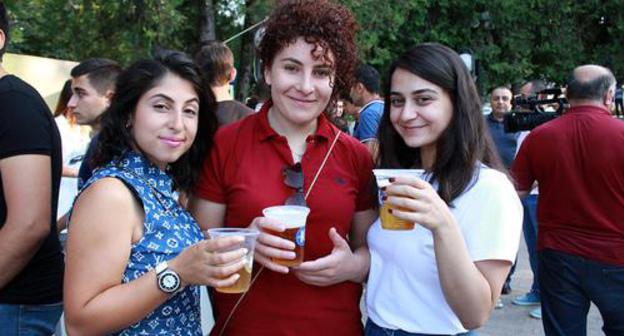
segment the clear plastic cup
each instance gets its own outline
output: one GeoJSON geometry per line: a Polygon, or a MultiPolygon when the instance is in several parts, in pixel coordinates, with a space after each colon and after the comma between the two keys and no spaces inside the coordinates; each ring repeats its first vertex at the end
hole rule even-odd
{"type": "Polygon", "coordinates": [[[242,228],[215,228],[207,230],[206,235],[208,239],[217,239],[223,237],[236,236],[240,236],[244,237],[244,241],[239,245],[232,246],[227,249],[220,250],[217,252],[225,252],[235,250],[240,248],[244,248],[248,251],[243,257],[245,262],[244,267],[237,271],[239,278],[233,285],[226,287],[221,287],[215,288],[218,292],[225,293],[240,293],[245,292],[249,289],[251,279],[253,263],[255,244],[259,233],[257,230],[242,228]]]}
{"type": "Polygon", "coordinates": [[[296,255],[295,259],[290,259],[272,258],[272,261],[278,264],[289,267],[297,266],[303,263],[304,258],[305,236],[305,230],[307,217],[311,209],[301,206],[283,205],[270,207],[263,210],[263,215],[268,218],[274,219],[282,223],[286,226],[286,230],[282,232],[271,231],[272,234],[291,241],[295,243],[295,247],[294,251],[296,255]]]}
{"type": "MultiPolygon", "coordinates": [[[[379,191],[378,196],[381,225],[383,229],[390,230],[412,230],[414,227],[414,223],[403,220],[396,217],[390,213],[389,209],[395,209],[395,207],[385,203],[383,200],[385,193],[381,188],[390,185],[389,179],[393,177],[406,176],[415,176],[421,179],[425,171],[422,169],[374,169],[373,172],[374,173],[379,191]]],[[[400,207],[398,210],[402,210],[400,207]]]]}

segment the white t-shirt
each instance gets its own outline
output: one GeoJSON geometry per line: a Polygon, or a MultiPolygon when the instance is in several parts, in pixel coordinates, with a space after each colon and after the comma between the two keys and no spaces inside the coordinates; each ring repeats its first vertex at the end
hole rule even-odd
{"type": "MultiPolygon", "coordinates": [[[[78,169],[82,161],[82,157],[86,150],[90,140],[88,134],[82,127],[77,125],[71,126],[65,117],[61,115],[55,118],[59,131],[61,135],[62,147],[63,165],[69,167],[78,169]]],[[[65,214],[70,208],[77,193],[77,178],[73,177],[62,177],[59,191],[59,195],[57,211],[57,217],[59,218],[65,214]]]]}
{"type": "MultiPolygon", "coordinates": [[[[412,231],[392,231],[382,229],[378,219],[368,232],[368,243],[371,255],[371,266],[366,293],[367,315],[378,325],[385,328],[402,330],[413,333],[442,334],[454,334],[466,331],[457,317],[446,302],[440,283],[434,252],[432,232],[418,224],[412,231]]],[[[492,169],[482,166],[478,173],[478,178],[472,187],[454,200],[455,207],[451,209],[463,236],[470,256],[473,261],[490,260],[505,260],[514,262],[519,245],[523,215],[522,206],[513,186],[504,174],[492,169]]]]}

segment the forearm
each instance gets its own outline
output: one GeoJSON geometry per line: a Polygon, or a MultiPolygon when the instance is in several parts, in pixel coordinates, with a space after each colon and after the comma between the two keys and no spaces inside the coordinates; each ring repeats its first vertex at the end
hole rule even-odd
{"type": "Polygon", "coordinates": [[[47,232],[37,228],[45,226],[35,224],[31,225],[27,223],[14,223],[12,219],[8,218],[0,232],[0,269],[3,269],[0,273],[0,288],[4,288],[16,275],[20,273],[32,258],[49,232],[49,224],[47,232]]]}
{"type": "Polygon", "coordinates": [[[117,330],[123,329],[144,318],[168,299],[170,295],[163,292],[157,287],[155,271],[151,271],[138,278],[126,284],[120,284],[105,290],[83,304],[72,304],[74,292],[68,285],[65,289],[65,299],[66,305],[65,309],[67,329],[71,335],[98,335],[107,334],[117,330]]]}
{"type": "Polygon", "coordinates": [[[492,306],[492,292],[488,282],[470,258],[461,233],[454,222],[453,224],[440,229],[434,235],[434,246],[436,259],[441,285],[447,302],[463,324],[468,329],[472,329],[480,326],[487,320],[492,306]]]}
{"type": "Polygon", "coordinates": [[[78,169],[63,165],[62,172],[62,176],[65,177],[78,177],[78,169]]]}
{"type": "Polygon", "coordinates": [[[352,271],[352,275],[349,280],[358,283],[362,283],[366,281],[368,274],[370,266],[370,254],[368,249],[366,246],[362,246],[353,251],[353,259],[352,264],[353,268],[352,271]]]}

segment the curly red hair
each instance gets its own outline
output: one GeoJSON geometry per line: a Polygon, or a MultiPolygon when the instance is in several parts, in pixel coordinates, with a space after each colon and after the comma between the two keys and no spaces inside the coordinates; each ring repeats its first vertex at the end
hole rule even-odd
{"type": "Polygon", "coordinates": [[[259,55],[265,67],[271,66],[273,59],[277,53],[290,44],[294,43],[299,38],[303,37],[306,42],[317,45],[324,50],[323,59],[329,61],[327,51],[331,51],[333,55],[333,65],[335,72],[334,88],[332,94],[333,101],[340,92],[348,92],[353,82],[353,74],[358,61],[355,40],[355,36],[358,26],[350,10],[343,6],[327,0],[292,0],[290,1],[282,1],[269,18],[264,35],[259,47],[259,55]]]}

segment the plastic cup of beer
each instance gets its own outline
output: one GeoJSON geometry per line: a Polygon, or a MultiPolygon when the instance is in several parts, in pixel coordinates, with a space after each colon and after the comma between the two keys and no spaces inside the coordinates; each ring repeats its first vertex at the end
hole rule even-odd
{"type": "MultiPolygon", "coordinates": [[[[424,173],[424,169],[374,169],[373,172],[374,173],[379,191],[378,195],[378,199],[380,207],[380,219],[382,228],[388,230],[414,230],[414,223],[403,220],[396,217],[390,213],[389,209],[395,209],[395,207],[385,203],[383,199],[386,193],[380,189],[391,184],[389,180],[390,178],[402,176],[413,176],[421,178],[424,173]]],[[[396,210],[402,210],[400,207],[396,210]]]]}
{"type": "Polygon", "coordinates": [[[284,266],[291,267],[297,266],[303,263],[304,258],[305,236],[305,229],[307,217],[310,211],[309,207],[300,206],[284,205],[271,207],[263,209],[263,215],[268,218],[274,219],[284,224],[286,228],[285,231],[281,232],[271,231],[272,234],[291,241],[295,243],[295,247],[294,251],[296,255],[295,259],[290,259],[272,258],[273,262],[284,266]]]}
{"type": "Polygon", "coordinates": [[[215,288],[218,292],[225,293],[241,293],[245,292],[249,289],[250,285],[253,263],[254,250],[256,241],[259,234],[257,230],[242,228],[215,228],[207,230],[207,238],[215,239],[232,236],[240,236],[244,237],[244,241],[239,245],[230,246],[229,248],[217,251],[218,252],[226,252],[242,248],[246,248],[247,252],[243,257],[244,261],[244,267],[237,271],[239,278],[233,285],[226,287],[219,287],[215,288]]]}

